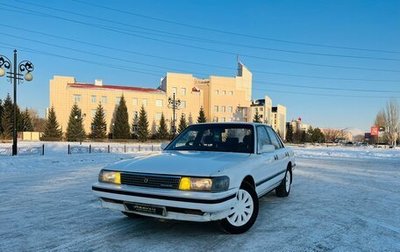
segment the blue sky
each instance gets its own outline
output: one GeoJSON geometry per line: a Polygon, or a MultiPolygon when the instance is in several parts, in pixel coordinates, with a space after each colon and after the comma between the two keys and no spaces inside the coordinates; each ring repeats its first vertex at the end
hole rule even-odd
{"type": "MultiPolygon", "coordinates": [[[[167,71],[194,73],[198,78],[213,75],[235,76],[237,56],[253,73],[253,98],[262,98],[266,94],[272,98],[274,104],[285,104],[288,109],[288,120],[299,117],[315,126],[340,128],[353,127],[368,130],[376,114],[385,104],[389,97],[396,97],[400,102],[400,1],[213,1],[209,0],[193,1],[95,1],[96,6],[90,5],[88,0],[54,1],[8,1],[0,0],[0,12],[3,21],[0,25],[0,54],[12,57],[12,48],[19,49],[19,59],[29,59],[35,64],[34,81],[19,85],[19,106],[36,108],[42,115],[48,106],[49,80],[54,75],[64,75],[75,76],[78,81],[92,83],[96,79],[103,79],[103,83],[151,87],[157,87],[161,78],[167,71]]],[[[12,92],[12,86],[4,78],[0,78],[0,98],[12,92]]]]}

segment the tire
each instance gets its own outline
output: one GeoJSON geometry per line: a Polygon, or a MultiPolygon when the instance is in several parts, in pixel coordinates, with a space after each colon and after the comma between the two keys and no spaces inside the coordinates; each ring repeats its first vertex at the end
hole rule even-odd
{"type": "Polygon", "coordinates": [[[285,197],[289,196],[291,188],[292,180],[292,173],[290,169],[288,168],[286,171],[285,176],[278,187],[275,189],[277,198],[278,197],[285,197]]]}
{"type": "Polygon", "coordinates": [[[240,188],[236,197],[237,201],[237,205],[232,208],[232,214],[227,217],[219,222],[222,229],[226,232],[230,234],[240,234],[245,232],[251,228],[255,222],[257,218],[259,209],[259,204],[257,195],[253,187],[247,183],[244,183],[240,188]]]}
{"type": "Polygon", "coordinates": [[[129,212],[121,211],[124,215],[130,218],[136,218],[134,219],[139,218],[141,217],[141,216],[137,214],[129,212]]]}

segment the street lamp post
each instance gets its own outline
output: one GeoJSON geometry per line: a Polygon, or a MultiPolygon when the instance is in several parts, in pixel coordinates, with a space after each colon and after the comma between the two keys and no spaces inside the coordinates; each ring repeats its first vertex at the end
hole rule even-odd
{"type": "Polygon", "coordinates": [[[174,92],[172,99],[170,96],[168,99],[168,107],[173,109],[173,117],[171,127],[172,132],[173,136],[174,138],[176,134],[176,125],[175,127],[176,119],[176,110],[180,108],[181,103],[180,99],[176,99],[175,94],[174,92]]]}
{"type": "Polygon", "coordinates": [[[34,69],[34,65],[30,61],[26,60],[20,61],[22,62],[17,63],[17,50],[14,50],[14,57],[13,64],[6,56],[0,55],[0,78],[6,74],[9,79],[13,81],[13,104],[14,102],[13,111],[13,137],[12,154],[13,156],[17,155],[17,85],[23,80],[30,81],[34,78],[31,73],[34,69]],[[26,73],[23,79],[22,77],[24,72],[26,73]],[[11,65],[13,65],[13,69],[11,69],[11,65]]]}

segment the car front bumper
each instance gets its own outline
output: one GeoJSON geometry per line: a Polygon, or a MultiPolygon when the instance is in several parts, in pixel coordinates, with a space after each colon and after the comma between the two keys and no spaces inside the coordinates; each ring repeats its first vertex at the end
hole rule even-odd
{"type": "Polygon", "coordinates": [[[127,212],[131,212],[139,214],[159,218],[203,222],[223,219],[230,215],[232,207],[236,204],[236,191],[238,190],[233,189],[223,192],[216,193],[184,191],[169,189],[149,188],[124,185],[119,185],[104,183],[95,183],[92,187],[93,192],[100,197],[102,207],[127,212]],[[130,211],[125,205],[131,203],[148,205],[165,208],[165,215],[158,215],[134,211],[130,211]]]}

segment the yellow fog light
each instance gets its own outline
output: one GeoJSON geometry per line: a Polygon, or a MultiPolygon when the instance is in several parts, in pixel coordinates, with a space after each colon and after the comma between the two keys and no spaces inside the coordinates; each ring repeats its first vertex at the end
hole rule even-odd
{"type": "Polygon", "coordinates": [[[190,190],[191,188],[191,182],[190,178],[186,177],[182,177],[180,180],[179,189],[182,190],[190,190]]]}
{"type": "Polygon", "coordinates": [[[99,175],[99,182],[112,183],[117,184],[121,184],[121,176],[120,172],[110,171],[106,171],[102,170],[99,175]]]}

